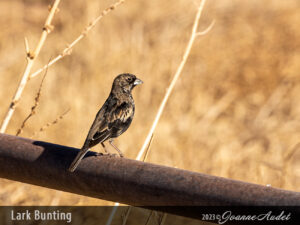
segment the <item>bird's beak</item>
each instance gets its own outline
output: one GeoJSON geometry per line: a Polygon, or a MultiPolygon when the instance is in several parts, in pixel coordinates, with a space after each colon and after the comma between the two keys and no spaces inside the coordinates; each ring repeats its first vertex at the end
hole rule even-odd
{"type": "Polygon", "coordinates": [[[135,85],[143,84],[143,81],[137,78],[136,78],[134,82],[134,86],[135,85]]]}

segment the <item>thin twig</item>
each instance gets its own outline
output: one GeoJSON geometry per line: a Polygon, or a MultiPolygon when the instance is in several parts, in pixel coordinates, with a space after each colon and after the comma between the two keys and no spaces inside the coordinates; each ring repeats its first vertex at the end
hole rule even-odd
{"type": "MultiPolygon", "coordinates": [[[[194,22],[190,39],[188,43],[181,62],[175,74],[171,83],[168,88],[166,93],[162,101],[154,121],[150,130],[145,140],[143,145],[136,158],[136,160],[141,160],[141,159],[145,152],[149,147],[148,146],[152,139],[154,131],[160,118],[165,106],[168,99],[180,75],[189,55],[192,46],[195,39],[198,35],[197,34],[197,29],[199,21],[205,2],[205,0],[201,0],[194,22]]],[[[110,225],[113,217],[116,211],[119,204],[120,203],[115,203],[114,207],[110,215],[109,219],[111,220],[107,221],[106,225],[110,225]]],[[[212,25],[208,26],[212,28],[212,25]]],[[[209,28],[205,30],[209,30],[211,28],[209,28]]]]}
{"type": "Polygon", "coordinates": [[[22,123],[21,127],[17,130],[16,135],[17,136],[18,136],[22,133],[27,121],[36,113],[36,109],[39,104],[40,99],[41,95],[41,91],[42,89],[43,83],[47,74],[47,70],[46,70],[41,82],[37,93],[35,99],[34,105],[33,105],[29,114],[24,120],[22,123]]]}
{"type": "MultiPolygon", "coordinates": [[[[112,11],[121,4],[125,2],[125,0],[119,0],[101,12],[101,14],[88,24],[80,34],[72,43],[68,44],[66,48],[57,56],[52,60],[49,62],[49,66],[51,66],[58,61],[66,56],[71,54],[71,51],[74,46],[87,35],[87,34],[103,17],[112,11]]],[[[34,77],[41,73],[42,71],[46,69],[46,64],[45,66],[41,68],[35,72],[30,75],[30,78],[34,77]]]]}
{"type": "Polygon", "coordinates": [[[167,215],[167,213],[163,213],[163,214],[160,219],[159,225],[164,225],[167,215]]]}
{"type": "Polygon", "coordinates": [[[151,210],[148,217],[146,222],[145,225],[149,225],[148,224],[152,215],[154,211],[152,210],[151,210]]]}
{"type": "MultiPolygon", "coordinates": [[[[186,62],[192,47],[194,41],[197,36],[197,29],[199,21],[205,2],[205,0],[201,0],[194,22],[190,39],[188,43],[181,62],[178,67],[172,81],[171,82],[161,103],[153,123],[151,128],[147,136],[141,149],[140,150],[136,159],[140,160],[146,149],[148,144],[150,141],[151,137],[155,130],[166,104],[169,97],[181,73],[186,62]]],[[[212,26],[211,24],[210,27],[212,26]]]]}
{"type": "Polygon", "coordinates": [[[55,0],[55,1],[50,11],[43,28],[43,31],[35,49],[33,52],[30,51],[27,39],[25,37],[25,44],[26,52],[27,64],[21,80],[16,91],[14,96],[11,102],[7,112],[2,122],[1,128],[0,129],[0,133],[4,133],[5,132],[14,112],[17,105],[20,99],[24,89],[29,79],[29,76],[34,63],[39,54],[42,47],[43,46],[48,35],[53,29],[53,27],[51,24],[53,18],[59,4],[60,0],[55,0]]]}
{"type": "Polygon", "coordinates": [[[128,217],[132,208],[132,206],[128,206],[128,207],[123,218],[123,220],[122,225],[126,225],[128,217]]]}
{"type": "MultiPolygon", "coordinates": [[[[150,150],[150,147],[152,143],[153,137],[153,135],[152,135],[146,151],[146,152],[142,161],[144,162],[147,158],[149,154],[150,150]]],[[[123,221],[122,225],[125,225],[127,222],[128,217],[132,208],[132,206],[129,206],[128,210],[127,210],[124,219],[123,217],[123,221]]],[[[119,203],[115,203],[115,208],[116,206],[116,204],[120,204],[119,203]]],[[[146,225],[148,223],[147,221],[146,225]]]]}
{"type": "Polygon", "coordinates": [[[63,119],[66,114],[70,111],[70,108],[68,109],[63,113],[56,118],[56,119],[51,122],[49,122],[40,128],[38,132],[34,132],[34,133],[30,138],[34,137],[36,134],[44,131],[50,127],[50,126],[58,123],[58,121],[63,119]]]}
{"type": "Polygon", "coordinates": [[[143,159],[142,161],[145,162],[150,152],[150,149],[152,142],[154,134],[152,134],[152,135],[147,148],[143,159]]]}
{"type": "Polygon", "coordinates": [[[197,36],[202,36],[208,33],[213,27],[215,23],[215,20],[213,20],[209,26],[203,31],[199,32],[196,33],[197,36]]]}
{"type": "Polygon", "coordinates": [[[115,203],[113,209],[112,207],[112,211],[106,223],[106,225],[110,225],[117,210],[119,205],[119,203],[115,203]]]}

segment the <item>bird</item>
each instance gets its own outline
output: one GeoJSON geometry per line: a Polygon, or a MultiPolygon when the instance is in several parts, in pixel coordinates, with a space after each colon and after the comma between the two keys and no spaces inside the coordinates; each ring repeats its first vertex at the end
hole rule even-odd
{"type": "Polygon", "coordinates": [[[118,152],[121,158],[123,155],[119,149],[113,144],[113,139],[119,136],[127,130],[132,122],[135,110],[135,104],[132,95],[132,91],[134,87],[143,83],[143,81],[138,78],[134,75],[129,73],[124,73],[117,76],[114,80],[112,86],[111,91],[108,97],[105,102],[96,115],[95,119],[89,131],[85,141],[82,147],[68,169],[70,172],[74,172],[77,167],[82,159],[89,150],[92,147],[100,143],[106,152],[108,152],[104,144],[105,141],[109,141],[109,142],[118,152]]]}

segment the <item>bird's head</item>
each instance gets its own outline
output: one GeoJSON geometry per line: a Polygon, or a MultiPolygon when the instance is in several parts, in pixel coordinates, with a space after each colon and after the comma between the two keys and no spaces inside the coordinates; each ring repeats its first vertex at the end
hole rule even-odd
{"type": "Polygon", "coordinates": [[[127,73],[126,73],[118,75],[116,78],[115,78],[113,83],[112,90],[121,90],[126,93],[131,93],[132,89],[136,86],[143,83],[143,81],[137,78],[135,75],[127,73]]]}

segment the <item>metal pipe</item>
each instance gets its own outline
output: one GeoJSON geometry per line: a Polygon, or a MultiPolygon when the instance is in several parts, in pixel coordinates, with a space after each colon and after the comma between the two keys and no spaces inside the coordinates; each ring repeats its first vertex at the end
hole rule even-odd
{"type": "MultiPolygon", "coordinates": [[[[98,156],[93,152],[89,152],[80,164],[74,173],[68,172],[67,169],[79,150],[75,148],[3,134],[0,134],[0,177],[73,193],[127,204],[135,206],[229,206],[300,206],[300,193],[254,184],[173,168],[124,158],[104,156],[98,156]]],[[[174,208],[174,213],[180,215],[185,214],[174,208]]],[[[172,207],[167,210],[172,213],[172,207]]]]}

